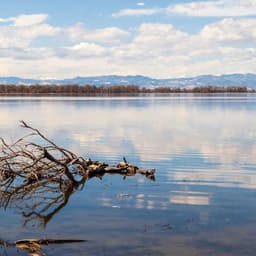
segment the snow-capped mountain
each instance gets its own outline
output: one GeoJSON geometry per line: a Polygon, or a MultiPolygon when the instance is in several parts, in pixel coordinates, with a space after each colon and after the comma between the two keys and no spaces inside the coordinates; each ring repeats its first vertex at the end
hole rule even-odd
{"type": "Polygon", "coordinates": [[[0,84],[23,84],[27,85],[36,84],[44,84],[73,85],[75,84],[80,85],[93,85],[97,86],[124,85],[134,85],[148,87],[168,86],[173,87],[182,87],[209,86],[240,86],[252,88],[256,88],[256,74],[230,74],[226,75],[222,75],[218,76],[214,75],[205,75],[193,77],[184,78],[156,79],[140,75],[132,76],[124,76],[110,75],[106,76],[84,77],[79,77],[67,79],[58,80],[52,79],[30,79],[15,77],[0,77],[0,84]]]}

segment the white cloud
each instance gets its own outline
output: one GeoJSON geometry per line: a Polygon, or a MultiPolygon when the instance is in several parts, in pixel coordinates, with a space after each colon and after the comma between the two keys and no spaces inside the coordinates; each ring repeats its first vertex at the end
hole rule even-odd
{"type": "Polygon", "coordinates": [[[30,47],[26,48],[4,48],[0,48],[0,58],[4,58],[2,57],[9,58],[7,57],[12,58],[18,60],[28,61],[31,60],[43,59],[55,56],[55,52],[53,49],[44,47],[36,47],[38,48],[33,47],[30,47]]]}
{"type": "MultiPolygon", "coordinates": [[[[132,16],[148,16],[158,14],[175,14],[188,16],[209,17],[222,17],[255,16],[256,14],[256,0],[213,0],[211,1],[192,1],[188,3],[172,4],[167,7],[160,8],[128,9],[122,9],[117,12],[112,14],[113,17],[132,16]]],[[[145,5],[142,1],[141,3],[136,4],[141,7],[145,5]]]]}
{"type": "Polygon", "coordinates": [[[104,56],[106,53],[106,52],[105,48],[101,46],[94,43],[80,43],[71,47],[66,47],[62,49],[60,57],[81,58],[96,57],[104,56]]]}
{"type": "Polygon", "coordinates": [[[224,19],[223,21],[217,22],[204,27],[200,33],[191,35],[176,29],[171,24],[143,24],[138,28],[138,32],[131,42],[123,45],[115,49],[114,53],[115,61],[122,66],[132,65],[129,69],[131,73],[141,73],[150,75],[163,77],[178,76],[187,76],[210,73],[219,74],[223,73],[246,72],[255,72],[256,68],[254,64],[256,57],[252,54],[255,50],[254,46],[246,48],[245,44],[251,44],[254,34],[249,32],[254,27],[255,19],[240,20],[224,19]],[[229,28],[222,33],[216,34],[216,28],[224,28],[227,22],[229,28]],[[235,43],[240,43],[237,47],[235,43]]]}
{"type": "Polygon", "coordinates": [[[20,15],[14,18],[13,17],[14,25],[15,26],[20,27],[27,26],[31,26],[39,24],[45,21],[48,17],[48,15],[46,14],[36,14],[32,15],[20,15]]]}
{"type": "Polygon", "coordinates": [[[217,17],[240,16],[249,16],[256,15],[256,0],[217,0],[215,1],[196,1],[188,3],[171,5],[167,9],[167,11],[172,14],[176,14],[192,16],[198,16],[217,17]]]}
{"type": "Polygon", "coordinates": [[[124,62],[128,61],[136,65],[144,65],[144,61],[159,61],[159,67],[163,62],[159,60],[164,56],[175,56],[176,61],[182,56],[177,56],[178,54],[174,52],[173,48],[181,41],[186,40],[187,34],[177,30],[170,24],[150,23],[144,23],[137,29],[137,33],[131,42],[115,48],[113,52],[114,56],[124,62]]]}
{"type": "Polygon", "coordinates": [[[204,39],[218,41],[228,41],[233,42],[240,41],[251,42],[255,42],[256,40],[256,19],[244,19],[236,20],[232,18],[227,18],[212,24],[207,25],[202,29],[201,34],[202,38],[204,39]]]}
{"type": "Polygon", "coordinates": [[[178,29],[171,24],[153,23],[144,23],[135,28],[124,30],[117,27],[106,27],[94,29],[87,29],[84,24],[80,23],[67,27],[56,27],[46,23],[47,15],[32,15],[31,19],[25,18],[21,15],[14,18],[1,19],[0,28],[0,76],[17,75],[17,76],[38,77],[44,76],[61,78],[79,75],[122,74],[142,74],[154,77],[165,77],[190,76],[210,73],[214,74],[244,72],[256,73],[256,56],[255,52],[256,30],[256,19],[252,18],[240,19],[226,18],[204,26],[199,32],[191,34],[178,29]],[[33,42],[42,37],[50,37],[54,44],[54,48],[49,40],[40,40],[40,47],[33,42]],[[17,20],[19,21],[15,26],[17,20]]]}
{"type": "Polygon", "coordinates": [[[13,26],[21,27],[26,26],[31,26],[42,23],[44,21],[48,18],[48,15],[46,14],[39,14],[23,15],[25,14],[14,17],[4,18],[0,18],[0,22],[2,23],[6,23],[10,22],[14,25],[13,26]]]}
{"type": "Polygon", "coordinates": [[[11,22],[10,24],[6,24],[3,26],[0,25],[0,48],[21,48],[28,47],[34,39],[39,37],[46,36],[53,36],[60,32],[59,28],[50,25],[42,22],[47,19],[48,15],[44,14],[37,14],[33,15],[20,15],[16,17],[6,18],[8,19],[1,19],[5,22],[11,22]]]}
{"type": "Polygon", "coordinates": [[[67,29],[63,28],[63,33],[67,35],[72,41],[77,42],[84,42],[82,41],[92,42],[111,43],[118,42],[122,41],[124,38],[128,37],[130,33],[124,30],[120,29],[116,27],[109,27],[100,29],[90,30],[86,29],[82,23],[79,23],[67,29]]]}
{"type": "Polygon", "coordinates": [[[158,8],[153,8],[149,9],[123,9],[118,12],[112,14],[112,17],[116,17],[129,16],[148,16],[157,14],[162,12],[162,9],[158,8]]]}
{"type": "Polygon", "coordinates": [[[134,41],[138,43],[149,43],[153,45],[157,42],[158,45],[160,42],[166,44],[178,42],[181,40],[186,39],[184,38],[188,35],[185,33],[175,29],[172,24],[151,23],[143,23],[138,29],[138,34],[135,38],[134,41]]]}
{"type": "Polygon", "coordinates": [[[35,38],[46,36],[53,36],[57,34],[58,33],[58,29],[54,28],[49,25],[45,24],[40,24],[40,25],[27,28],[27,27],[20,29],[22,28],[8,27],[0,27],[0,47],[3,48],[21,48],[28,47],[35,38]]]}
{"type": "Polygon", "coordinates": [[[48,25],[44,24],[41,25],[36,27],[31,27],[28,29],[16,29],[13,27],[9,27],[1,28],[0,26],[0,48],[20,48],[29,47],[32,41],[37,38],[39,37],[46,36],[52,36],[56,34],[57,30],[54,28],[48,25]]]}

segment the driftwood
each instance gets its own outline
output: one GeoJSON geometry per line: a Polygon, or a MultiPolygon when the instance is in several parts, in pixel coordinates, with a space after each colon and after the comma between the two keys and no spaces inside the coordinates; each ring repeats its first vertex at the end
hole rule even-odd
{"type": "Polygon", "coordinates": [[[121,162],[114,166],[109,166],[108,164],[79,157],[72,152],[57,145],[46,137],[38,130],[21,121],[21,126],[32,132],[9,145],[3,138],[0,156],[0,207],[6,208],[12,206],[19,208],[25,220],[23,224],[40,219],[41,225],[45,226],[53,216],[67,204],[70,197],[74,192],[83,187],[88,180],[94,177],[102,178],[106,174],[118,174],[124,177],[138,174],[142,175],[151,180],[155,180],[155,170],[142,170],[135,166],[128,163],[125,158],[121,162]]]}
{"type": "Polygon", "coordinates": [[[4,246],[5,247],[15,247],[18,249],[24,250],[28,252],[30,256],[45,256],[45,255],[42,250],[42,246],[48,245],[51,244],[55,244],[74,243],[78,243],[87,242],[87,240],[66,239],[61,239],[63,240],[57,239],[26,239],[18,240],[13,243],[3,240],[0,239],[0,245],[4,246]]]}
{"type": "Polygon", "coordinates": [[[127,162],[125,158],[115,166],[109,166],[108,164],[79,157],[72,152],[57,145],[46,137],[38,130],[21,121],[21,126],[28,129],[33,132],[21,138],[11,145],[7,144],[3,138],[1,138],[2,144],[2,148],[0,156],[0,186],[8,188],[20,188],[20,184],[23,184],[23,188],[34,183],[50,181],[59,183],[68,182],[77,188],[86,179],[97,176],[101,176],[107,173],[113,174],[120,174],[126,176],[134,175],[138,173],[144,175],[148,178],[154,180],[154,174],[155,170],[140,170],[137,166],[131,165],[127,162]],[[32,137],[36,137],[36,139],[31,139],[32,137]]]}
{"type": "MultiPolygon", "coordinates": [[[[83,158],[64,148],[59,146],[42,134],[39,130],[32,127],[22,120],[20,125],[30,131],[30,133],[9,145],[2,137],[0,140],[1,144],[0,159],[0,208],[15,207],[19,209],[24,219],[24,226],[29,222],[39,221],[40,225],[46,226],[53,216],[61,210],[68,202],[71,195],[76,191],[83,188],[86,182],[90,179],[96,177],[101,178],[106,174],[118,174],[124,177],[140,174],[151,180],[155,180],[155,169],[142,170],[135,166],[128,163],[125,158],[119,163],[114,166],[110,166],[106,163],[83,158]]],[[[27,250],[32,255],[44,255],[41,251],[41,245],[49,243],[72,242],[78,242],[78,240],[39,240],[32,239],[28,240],[20,240],[13,244],[0,240],[0,245],[5,246],[15,246],[19,248],[27,250]]]]}

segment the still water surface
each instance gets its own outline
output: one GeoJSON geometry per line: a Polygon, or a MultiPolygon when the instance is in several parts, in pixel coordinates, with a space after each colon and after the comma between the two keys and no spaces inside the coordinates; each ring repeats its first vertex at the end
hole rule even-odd
{"type": "MultiPolygon", "coordinates": [[[[44,252],[48,255],[123,255],[255,255],[256,245],[256,94],[230,96],[181,96],[159,97],[113,98],[0,98],[0,136],[12,141],[27,132],[18,125],[18,120],[25,120],[33,126],[38,128],[57,143],[84,157],[115,164],[125,156],[128,161],[144,169],[149,168],[156,168],[156,181],[151,181],[140,175],[124,178],[117,175],[105,175],[102,180],[95,178],[86,182],[84,189],[73,194],[66,205],[54,214],[47,224],[43,225],[42,217],[29,218],[22,215],[22,210],[16,207],[0,208],[0,239],[11,241],[24,238],[68,238],[87,239],[87,243],[58,245],[46,247],[44,252]]],[[[0,255],[28,255],[13,248],[7,249],[1,248],[0,255]]]]}

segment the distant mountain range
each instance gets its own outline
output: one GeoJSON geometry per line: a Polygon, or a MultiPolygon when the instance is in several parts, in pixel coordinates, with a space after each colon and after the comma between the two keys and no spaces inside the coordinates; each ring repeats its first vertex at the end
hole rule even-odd
{"type": "Polygon", "coordinates": [[[84,77],[79,77],[68,79],[57,80],[51,79],[46,80],[40,79],[28,79],[16,77],[0,77],[0,84],[23,84],[27,85],[36,84],[45,84],[68,85],[73,84],[84,85],[88,84],[98,86],[123,85],[134,85],[148,87],[157,87],[161,86],[174,87],[180,87],[184,88],[188,87],[205,86],[222,86],[226,87],[231,86],[241,86],[251,88],[256,88],[256,74],[230,74],[226,75],[222,75],[218,76],[212,75],[205,75],[193,77],[183,78],[161,79],[156,79],[144,76],[137,75],[135,76],[122,76],[112,75],[106,76],[84,77]]]}

